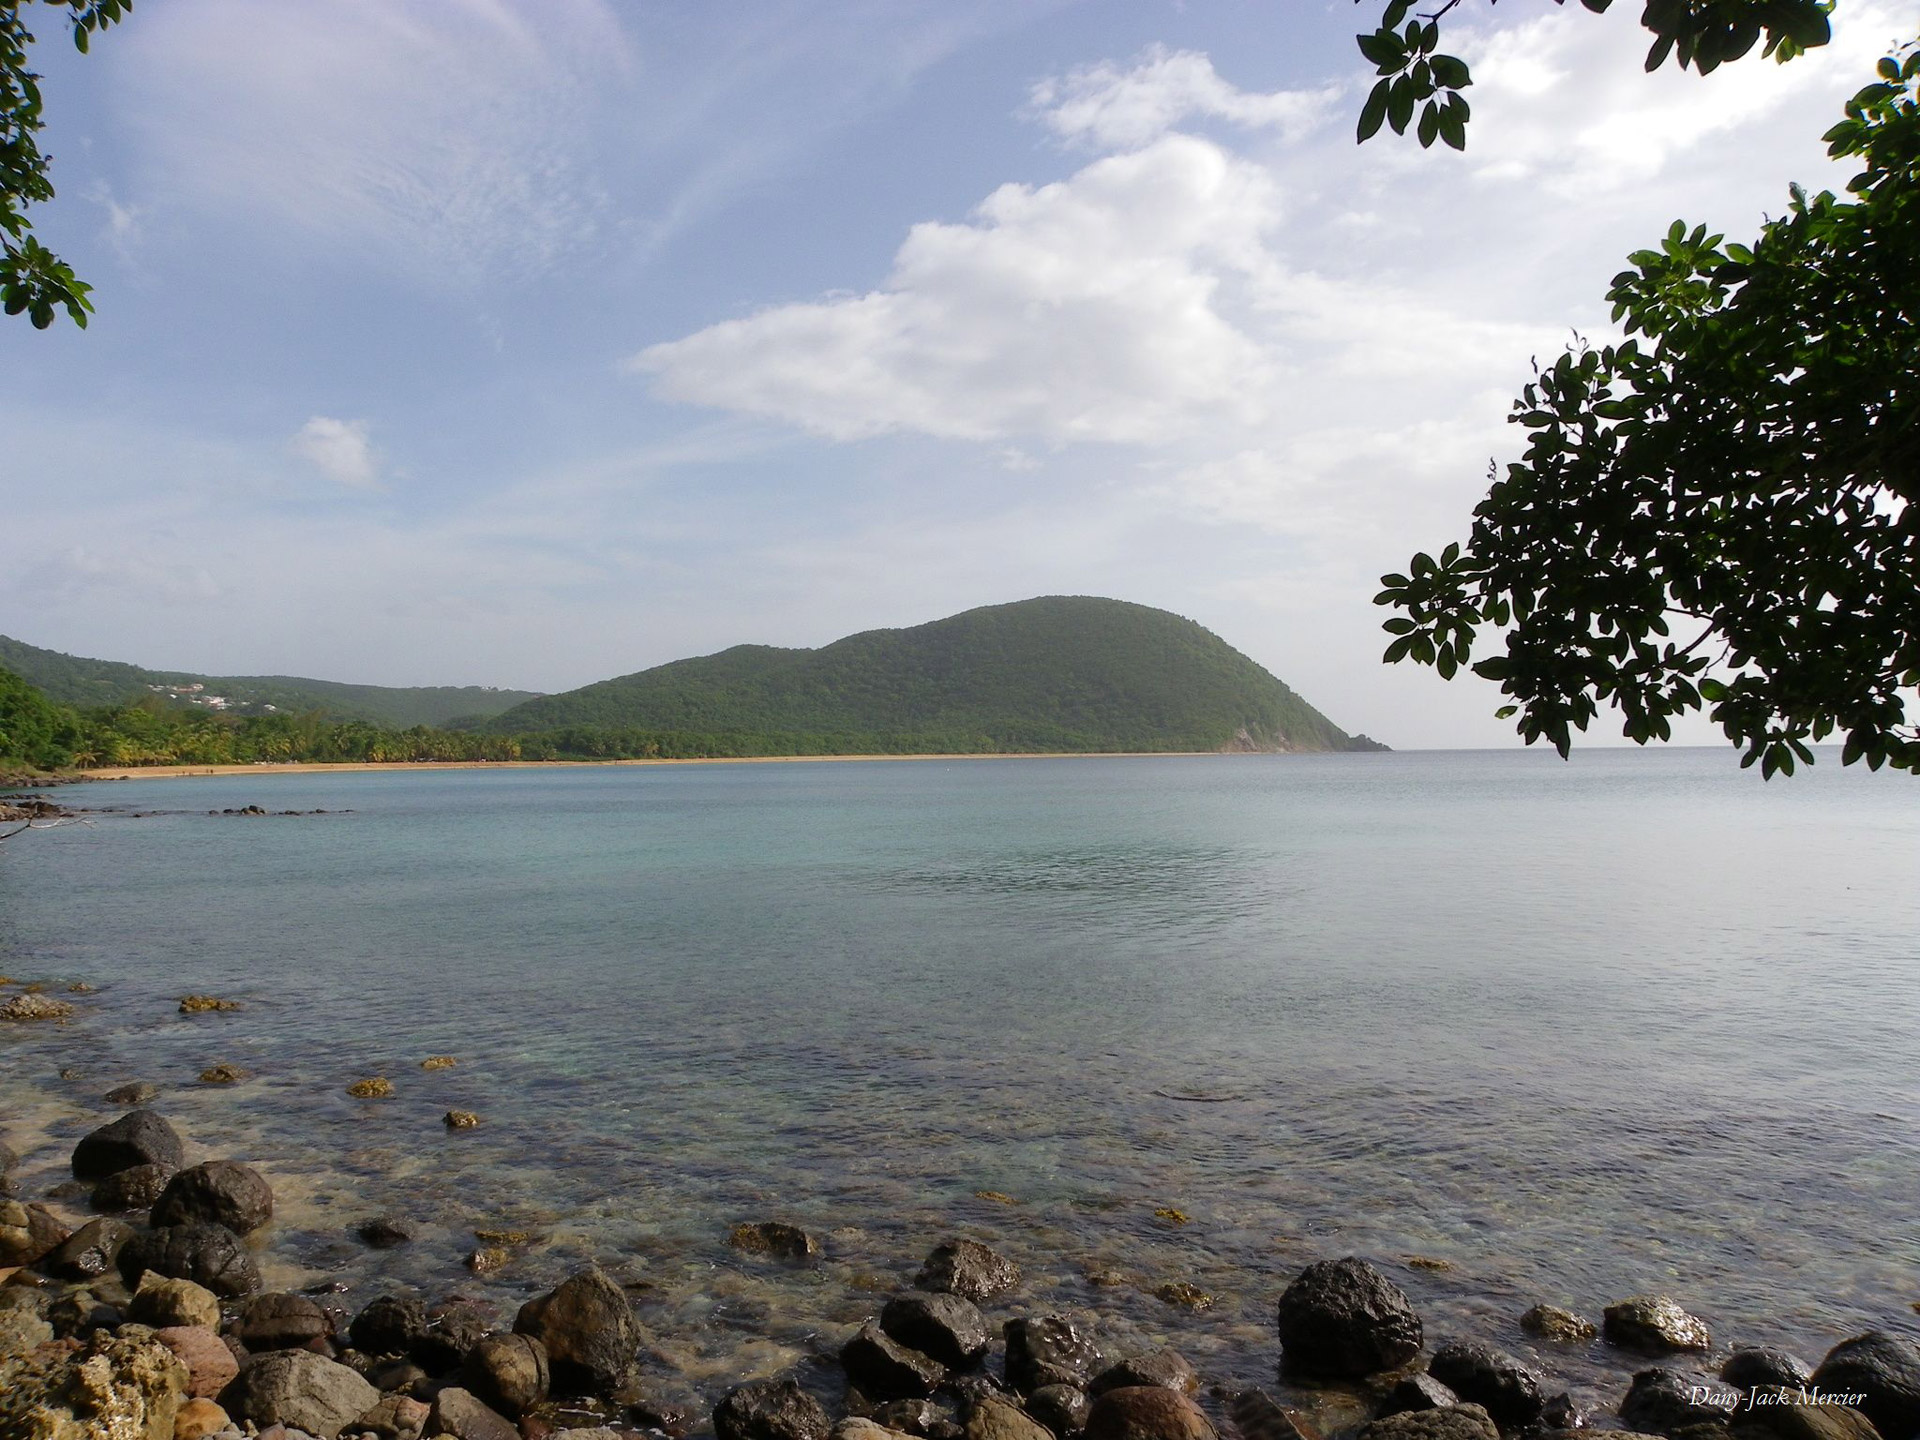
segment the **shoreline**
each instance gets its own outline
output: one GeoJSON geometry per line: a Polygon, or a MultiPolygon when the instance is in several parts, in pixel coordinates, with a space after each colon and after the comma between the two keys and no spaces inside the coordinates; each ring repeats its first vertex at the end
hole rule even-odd
{"type": "Polygon", "coordinates": [[[1347,753],[1343,752],[1238,752],[1232,751],[1138,752],[1077,751],[1073,752],[985,752],[678,757],[589,760],[436,761],[375,762],[267,762],[219,765],[166,765],[101,768],[52,777],[42,783],[238,775],[523,769],[691,766],[730,764],[757,764],[999,760],[1236,757],[1252,754],[1347,753]]]}

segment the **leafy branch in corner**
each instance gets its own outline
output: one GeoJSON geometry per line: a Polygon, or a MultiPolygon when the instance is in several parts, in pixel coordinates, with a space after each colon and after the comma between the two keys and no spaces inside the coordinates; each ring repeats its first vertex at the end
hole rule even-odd
{"type": "MultiPolygon", "coordinates": [[[[1418,111],[1416,136],[1425,149],[1439,139],[1458,151],[1465,148],[1465,128],[1472,112],[1463,92],[1473,83],[1468,65],[1457,57],[1438,52],[1440,21],[1460,6],[1463,0],[1445,0],[1429,13],[1414,14],[1414,0],[1388,0],[1376,31],[1355,36],[1359,50],[1379,75],[1358,117],[1357,139],[1364,143],[1386,124],[1403,136],[1418,111]]],[[[1641,23],[1654,37],[1644,68],[1655,71],[1672,59],[1703,74],[1749,53],[1765,37],[1764,54],[1783,62],[1829,42],[1833,0],[1646,0],[1641,23]]],[[[1586,11],[1604,13],[1614,0],[1579,0],[1586,11]]]]}
{"type": "Polygon", "coordinates": [[[1567,748],[1609,702],[1635,742],[1670,738],[1672,717],[1703,707],[1766,777],[1812,760],[1809,743],[1844,736],[1843,761],[1920,772],[1920,727],[1907,711],[1920,681],[1920,238],[1920,45],[1885,58],[1825,136],[1831,156],[1861,164],[1842,197],[1792,187],[1789,210],[1746,247],[1677,221],[1657,247],[1634,253],[1608,295],[1626,338],[1598,349],[1578,343],[1525,387],[1510,416],[1531,438],[1476,510],[1469,539],[1384,577],[1377,603],[1397,608],[1385,659],[1429,664],[1449,678],[1464,667],[1500,684],[1522,737],[1567,748]],[[1498,631],[1504,653],[1470,660],[1481,629],[1498,631]]]}
{"type": "MultiPolygon", "coordinates": [[[[28,68],[29,51],[35,39],[22,12],[33,0],[0,0],[0,305],[8,315],[26,314],[36,329],[49,328],[61,308],[82,329],[94,307],[87,297],[91,287],[78,279],[71,268],[33,235],[28,207],[52,199],[55,192],[49,176],[50,158],[38,146],[44,123],[40,76],[28,68]]],[[[51,9],[65,13],[76,48],[85,54],[95,33],[125,19],[133,0],[42,0],[51,9]]]]}

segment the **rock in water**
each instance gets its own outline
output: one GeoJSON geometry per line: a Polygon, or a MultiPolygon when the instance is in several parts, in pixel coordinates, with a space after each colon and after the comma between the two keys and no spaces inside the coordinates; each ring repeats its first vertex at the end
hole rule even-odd
{"type": "Polygon", "coordinates": [[[381,1399],[378,1391],[354,1370],[309,1351],[284,1350],[250,1358],[220,1396],[220,1404],[236,1421],[251,1421],[262,1429],[275,1424],[300,1429],[323,1440],[334,1440],[345,1427],[369,1410],[381,1399]]]}
{"type": "Polygon", "coordinates": [[[128,1306],[129,1318],[136,1322],[158,1328],[175,1327],[199,1327],[216,1332],[221,1322],[218,1299],[211,1291],[188,1280],[171,1278],[150,1272],[142,1275],[128,1306]]]}
{"type": "Polygon", "coordinates": [[[1603,1319],[1603,1335],[1608,1342],[1617,1346],[1653,1353],[1672,1351],[1704,1351],[1710,1347],[1710,1334],[1705,1322],[1690,1314],[1669,1297],[1645,1295],[1632,1297],[1605,1308],[1603,1319]]]}
{"type": "Polygon", "coordinates": [[[1086,1389],[1090,1398],[1096,1398],[1109,1390],[1132,1387],[1158,1386],[1191,1395],[1199,1389],[1199,1377],[1191,1364],[1176,1350],[1167,1347],[1121,1361],[1098,1374],[1086,1389]]]}
{"type": "Polygon", "coordinates": [[[151,1223],[156,1228],[198,1221],[221,1225],[237,1234],[246,1235],[270,1221],[273,1211],[273,1193],[265,1180],[251,1167],[229,1160],[214,1160],[182,1170],[173,1177],[152,1210],[151,1223]]]}
{"type": "Polygon", "coordinates": [[[80,1281],[115,1272],[118,1253],[136,1233],[130,1226],[114,1219],[97,1219],[81,1227],[41,1261],[40,1268],[60,1278],[80,1281]]]}
{"type": "Polygon", "coordinates": [[[1583,1318],[1566,1310],[1550,1305],[1541,1304],[1533,1307],[1520,1317],[1521,1328],[1528,1334],[1557,1343],[1566,1344],[1580,1343],[1594,1338],[1598,1332],[1597,1327],[1583,1318]]]}
{"type": "Polygon", "coordinates": [[[1278,1302],[1277,1321],[1285,1365],[1303,1375],[1355,1379],[1402,1365],[1418,1353],[1423,1342],[1423,1328],[1406,1295],[1376,1268],[1355,1256],[1312,1264],[1291,1283],[1278,1302]]]}
{"type": "Polygon", "coordinates": [[[1500,1428],[1520,1428],[1536,1422],[1543,1408],[1543,1395],[1538,1377],[1532,1369],[1514,1357],[1492,1347],[1473,1342],[1455,1341],[1438,1346],[1427,1369],[1432,1377],[1455,1392],[1461,1401],[1482,1406],[1500,1428]]]}
{"type": "Polygon", "coordinates": [[[95,1210],[110,1213],[123,1213],[138,1210],[149,1210],[156,1203],[175,1173],[172,1167],[158,1164],[140,1164],[117,1172],[99,1181],[92,1192],[91,1203],[95,1210]]]}
{"type": "Polygon", "coordinates": [[[956,1294],[915,1292],[893,1297],[883,1309],[879,1325],[892,1339],[947,1366],[964,1370],[977,1365],[991,1342],[991,1333],[984,1317],[973,1303],[956,1294]]]}
{"type": "Polygon", "coordinates": [[[1619,1409],[1620,1418],[1629,1428],[1644,1433],[1671,1435],[1690,1426],[1725,1421],[1731,1405],[1706,1403],[1705,1396],[1736,1396],[1728,1386],[1716,1385],[1700,1374],[1684,1374],[1656,1366],[1636,1373],[1619,1409]]]}
{"type": "Polygon", "coordinates": [[[990,1396],[974,1406],[965,1426],[965,1440],[1054,1440],[1053,1434],[1009,1400],[990,1396]]]}
{"type": "Polygon", "coordinates": [[[217,1396],[237,1375],[239,1366],[231,1350],[213,1330],[199,1326],[169,1326],[155,1331],[154,1338],[173,1352],[188,1369],[186,1392],[189,1396],[210,1399],[217,1396]]]}
{"type": "Polygon", "coordinates": [[[1909,1339],[1886,1332],[1872,1331],[1850,1339],[1833,1348],[1812,1375],[1812,1383],[1821,1390],[1862,1394],[1863,1398],[1853,1407],[1865,1414],[1886,1440],[1911,1440],[1920,1433],[1920,1352],[1909,1339]]]}
{"type": "Polygon", "coordinates": [[[1105,1367],[1106,1358],[1094,1340],[1067,1315],[1058,1313],[1010,1320],[1003,1327],[1006,1344],[1005,1370],[1008,1382],[1022,1395],[1046,1385],[1065,1384],[1085,1389],[1094,1374],[1105,1367]]]}
{"type": "Polygon", "coordinates": [[[131,1112],[83,1137],[72,1154],[72,1171],[77,1179],[95,1181],[138,1165],[160,1165],[176,1171],[184,1161],[184,1144],[171,1125],[155,1111],[143,1109],[131,1112]]]}
{"type": "Polygon", "coordinates": [[[238,1335],[247,1350],[256,1353],[298,1348],[315,1349],[332,1335],[332,1327],[328,1316],[315,1301],[306,1296],[286,1293],[270,1293],[255,1296],[242,1311],[238,1335]]]}
{"type": "Polygon", "coordinates": [[[717,1440],[827,1440],[832,1425],[823,1406],[791,1379],[758,1382],[736,1388],[727,1394],[713,1412],[712,1421],[717,1440]]]}
{"type": "Polygon", "coordinates": [[[1463,1404],[1451,1408],[1404,1413],[1375,1420],[1360,1430],[1357,1440],[1499,1440],[1499,1431],[1485,1410],[1477,1405],[1463,1404]]]}
{"type": "Polygon", "coordinates": [[[1214,1440],[1216,1430],[1196,1404],[1185,1395],[1159,1384],[1109,1390],[1093,1401],[1086,1425],[1087,1440],[1214,1440]]]}
{"type": "Polygon", "coordinates": [[[1388,1394],[1381,1410],[1382,1416],[1448,1408],[1460,1404],[1460,1396],[1431,1374],[1420,1373],[1408,1376],[1395,1384],[1388,1394]]]}
{"type": "Polygon", "coordinates": [[[1063,1385],[1041,1386],[1026,1397],[1025,1408],[1028,1414],[1059,1437],[1079,1434],[1085,1429],[1091,1405],[1088,1395],[1075,1387],[1063,1385]]]}
{"type": "Polygon", "coordinates": [[[415,1227],[402,1217],[382,1216],[363,1222],[356,1227],[355,1233],[362,1242],[376,1249],[386,1249],[410,1242],[415,1238],[415,1227]]]}
{"type": "Polygon", "coordinates": [[[550,1387],[548,1356],[543,1342],[533,1337],[514,1334],[493,1334],[482,1338],[467,1355],[461,1372],[465,1387],[485,1403],[510,1418],[517,1419],[546,1398],[550,1387]]]}
{"type": "Polygon", "coordinates": [[[75,1007],[69,1002],[53,999],[42,994],[24,993],[12,998],[0,1007],[0,1018],[13,1021],[56,1020],[70,1018],[75,1012],[75,1007]]]}
{"type": "Polygon", "coordinates": [[[452,1437],[456,1440],[521,1440],[518,1428],[467,1390],[456,1386],[449,1386],[440,1390],[434,1397],[426,1429],[435,1435],[452,1437]]]}
{"type": "Polygon", "coordinates": [[[821,1252],[817,1239],[798,1227],[780,1222],[744,1222],[734,1226],[729,1236],[729,1243],[735,1248],[750,1253],[765,1254],[784,1259],[804,1259],[816,1256],[821,1252]]]}
{"type": "Polygon", "coordinates": [[[67,1240],[70,1232],[48,1210],[37,1204],[24,1204],[11,1200],[0,1200],[0,1267],[14,1267],[32,1264],[67,1240]]]}
{"type": "Polygon", "coordinates": [[[190,1280],[223,1298],[235,1298],[256,1292],[261,1284],[255,1262],[234,1233],[220,1225],[192,1223],[163,1228],[137,1236],[122,1249],[118,1258],[122,1277],[132,1284],[147,1270],[167,1277],[190,1280]]]}
{"type": "Polygon", "coordinates": [[[45,1352],[24,1364],[0,1365],[0,1435],[38,1440],[172,1440],[187,1378],[186,1367],[163,1345],[142,1336],[119,1337],[100,1332],[78,1353],[45,1352]]]}
{"type": "Polygon", "coordinates": [[[1804,1362],[1784,1351],[1768,1347],[1736,1347],[1720,1369],[1719,1378],[1728,1385],[1741,1389],[1769,1386],[1797,1389],[1812,1384],[1812,1369],[1804,1362]]]}
{"type": "Polygon", "coordinates": [[[956,1239],[941,1244],[930,1253],[914,1284],[921,1290],[956,1294],[976,1304],[982,1304],[1015,1288],[1021,1279],[1018,1267],[988,1247],[972,1240],[956,1239]]]}
{"type": "Polygon", "coordinates": [[[159,1097],[159,1086],[146,1082],[129,1082],[107,1092],[102,1098],[110,1104],[144,1106],[159,1097]]]}
{"type": "Polygon", "coordinates": [[[626,1293],[596,1266],[574,1274],[554,1291],[527,1302],[518,1313],[512,1330],[541,1340],[547,1349],[554,1390],[563,1394],[604,1394],[615,1388],[631,1366],[640,1336],[626,1293]]]}
{"type": "Polygon", "coordinates": [[[869,1320],[841,1350],[841,1360],[851,1382],[869,1397],[881,1400],[922,1397],[931,1393],[945,1377],[945,1367],[931,1357],[901,1344],[885,1333],[877,1323],[869,1320]]]}
{"type": "Polygon", "coordinates": [[[352,1345],[364,1354],[377,1357],[410,1354],[428,1324],[425,1305],[418,1300],[394,1296],[382,1296],[369,1303],[351,1322],[348,1332],[352,1345]]]}

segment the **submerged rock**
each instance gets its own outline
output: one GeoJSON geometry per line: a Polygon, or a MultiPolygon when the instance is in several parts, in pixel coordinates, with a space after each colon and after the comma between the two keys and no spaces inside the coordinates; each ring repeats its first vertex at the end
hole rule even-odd
{"type": "Polygon", "coordinates": [[[782,1259],[802,1259],[818,1256],[821,1247],[815,1238],[799,1227],[780,1222],[742,1222],[734,1226],[729,1236],[729,1243],[735,1248],[749,1253],[770,1255],[782,1259]]]}
{"type": "Polygon", "coordinates": [[[1065,1384],[1085,1389],[1094,1374],[1105,1367],[1107,1359],[1096,1342],[1067,1315],[1058,1313],[1007,1320],[1003,1328],[1006,1344],[1005,1372],[1009,1384],[1022,1395],[1046,1385],[1065,1384]]]}
{"type": "Polygon", "coordinates": [[[1710,1347],[1710,1334],[1705,1322],[1687,1312],[1675,1301],[1665,1296],[1641,1295],[1605,1307],[1603,1333],[1608,1342],[1617,1346],[1655,1353],[1666,1351],[1704,1351],[1710,1347]]]}
{"type": "Polygon", "coordinates": [[[1114,1388],[1095,1398],[1086,1423],[1086,1440],[1214,1440],[1216,1430],[1196,1404],[1184,1394],[1161,1385],[1114,1388]]]}
{"type": "Polygon", "coordinates": [[[107,1092],[102,1098],[108,1103],[124,1105],[145,1106],[158,1097],[160,1093],[159,1086],[146,1082],[129,1082],[107,1092]]]}
{"type": "Polygon", "coordinates": [[[983,1244],[968,1239],[957,1239],[942,1243],[930,1253],[915,1281],[915,1286],[921,1290],[956,1294],[976,1304],[982,1304],[1015,1288],[1021,1279],[1018,1266],[983,1244]]]}
{"type": "Polygon", "coordinates": [[[1356,1256],[1311,1265],[1290,1284],[1277,1303],[1277,1323],[1286,1367],[1306,1376],[1355,1379],[1397,1367],[1417,1355],[1423,1342],[1423,1328],[1406,1295],[1377,1269],[1356,1256]]]}
{"type": "Polygon", "coordinates": [[[1589,1321],[1569,1311],[1554,1306],[1542,1304],[1533,1307],[1520,1317],[1521,1328],[1528,1334],[1557,1343],[1572,1344],[1592,1340],[1598,1333],[1598,1328],[1589,1321]]]}
{"type": "Polygon", "coordinates": [[[1854,1407],[1866,1415],[1886,1440],[1911,1440],[1920,1433],[1920,1350],[1906,1337],[1875,1330],[1849,1339],[1832,1349],[1812,1375],[1812,1384],[1823,1391],[1855,1393],[1863,1397],[1854,1407]]]}
{"type": "Polygon", "coordinates": [[[563,1394],[603,1394],[613,1390],[632,1366],[640,1334],[626,1293],[596,1266],[576,1273],[553,1291],[523,1304],[513,1324],[513,1332],[541,1339],[547,1350],[554,1390],[563,1394]]]}
{"type": "Polygon", "coordinates": [[[463,1130],[479,1127],[482,1118],[475,1112],[455,1109],[447,1111],[443,1118],[444,1125],[450,1130],[463,1130]]]}
{"type": "Polygon", "coordinates": [[[827,1440],[832,1425],[823,1406],[790,1378],[758,1382],[738,1387],[727,1394],[713,1411],[712,1421],[717,1440],[827,1440]]]}
{"type": "Polygon", "coordinates": [[[363,1099],[382,1098],[391,1098],[395,1092],[391,1082],[383,1076],[374,1076],[361,1079],[348,1085],[345,1091],[350,1097],[363,1099]]]}
{"type": "Polygon", "coordinates": [[[190,1280],[223,1298],[235,1298],[253,1293],[260,1288],[260,1278],[253,1258],[236,1235],[222,1226],[197,1222],[168,1227],[137,1236],[122,1249],[118,1258],[122,1276],[132,1284],[147,1270],[172,1278],[190,1280]]]}
{"type": "Polygon", "coordinates": [[[456,1057],[444,1055],[429,1056],[420,1062],[419,1068],[424,1071],[437,1071],[452,1068],[458,1064],[456,1057]]]}
{"type": "Polygon", "coordinates": [[[1154,1290],[1155,1297],[1166,1303],[1196,1311],[1211,1310],[1215,1297],[1187,1280],[1163,1283],[1154,1290]]]}
{"type": "Polygon", "coordinates": [[[251,1072],[240,1066],[229,1062],[221,1062],[201,1072],[198,1078],[203,1084],[218,1085],[226,1085],[238,1083],[251,1077],[251,1072]]]}
{"type": "Polygon", "coordinates": [[[1520,1360],[1492,1347],[1474,1342],[1454,1341],[1438,1346],[1428,1366],[1429,1375],[1456,1393],[1462,1402],[1480,1405],[1502,1429],[1522,1427],[1536,1422],[1543,1408],[1543,1396],[1538,1375],[1520,1360]]]}
{"type": "Polygon", "coordinates": [[[356,1227],[355,1233],[362,1242],[376,1249],[386,1249],[410,1242],[415,1238],[416,1230],[412,1223],[400,1217],[382,1216],[363,1222],[356,1227]]]}
{"type": "Polygon", "coordinates": [[[266,1224],[273,1215],[273,1195],[268,1182],[249,1166],[230,1160],[214,1160],[184,1169],[173,1177],[152,1210],[151,1224],[157,1228],[195,1222],[218,1224],[242,1236],[266,1224]]]}
{"type": "Polygon", "coordinates": [[[99,1180],[137,1165],[158,1165],[177,1170],[184,1160],[184,1145],[174,1128],[155,1111],[139,1108],[85,1135],[76,1146],[71,1159],[73,1176],[81,1180],[99,1180]]]}
{"type": "Polygon", "coordinates": [[[180,1014],[193,1014],[236,1011],[242,1008],[239,1002],[213,996],[196,994],[182,997],[179,1002],[178,1009],[180,1014]]]}
{"type": "Polygon", "coordinates": [[[220,1403],[235,1420],[253,1423],[263,1429],[276,1423],[304,1430],[322,1440],[334,1440],[345,1427],[372,1408],[381,1397],[368,1381],[350,1368],[307,1350],[281,1350],[250,1358],[220,1396],[220,1403]]]}

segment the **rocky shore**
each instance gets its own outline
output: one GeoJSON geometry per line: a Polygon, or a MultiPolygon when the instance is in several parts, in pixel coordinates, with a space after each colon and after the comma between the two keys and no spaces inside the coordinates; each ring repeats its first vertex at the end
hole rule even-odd
{"type": "MultiPolygon", "coordinates": [[[[1627,1296],[1593,1320],[1544,1304],[1517,1316],[1531,1359],[1472,1335],[1430,1336],[1411,1300],[1380,1268],[1359,1257],[1320,1261],[1274,1283],[1273,1328],[1264,1358],[1289,1406],[1263,1390],[1212,1384],[1174,1348],[1130,1346],[1097,1315],[1024,1304],[1020,1267],[985,1244],[961,1237],[938,1242],[914,1277],[848,1333],[819,1336],[818,1352],[791,1373],[718,1390],[709,1405],[675,1379],[670,1341],[642,1324],[628,1286],[591,1263],[502,1316],[452,1290],[438,1303],[400,1292],[348,1303],[337,1284],[294,1293],[263,1288],[260,1260],[272,1247],[274,1189],[253,1166],[226,1158],[188,1165],[184,1137],[156,1110],[137,1107],[79,1139],[53,1201],[85,1199],[95,1216],[72,1224],[46,1203],[16,1194],[14,1153],[0,1143],[0,1440],[204,1440],[209,1437],[513,1440],[711,1433],[719,1440],[1501,1440],[1569,1440],[1581,1428],[1692,1440],[1916,1440],[1920,1435],[1920,1348],[1903,1335],[1877,1330],[1843,1341],[1816,1366],[1775,1348],[1718,1348],[1706,1324],[1669,1296],[1627,1296]],[[1608,1407],[1586,1414],[1555,1375],[1553,1356],[1597,1343],[1613,1348],[1636,1372],[1608,1407]]],[[[775,1219],[734,1225],[730,1245],[769,1263],[806,1266],[821,1252],[819,1238],[775,1219]]],[[[358,1225],[359,1243],[378,1248],[410,1244],[408,1221],[394,1216],[358,1225]]],[[[478,1274],[489,1262],[485,1243],[466,1262],[478,1274]]],[[[126,1104],[148,1098],[134,1085],[114,1093],[126,1104]]]]}

